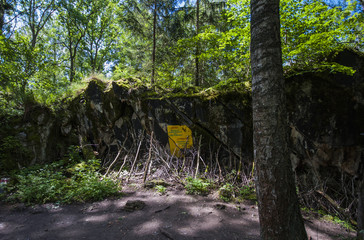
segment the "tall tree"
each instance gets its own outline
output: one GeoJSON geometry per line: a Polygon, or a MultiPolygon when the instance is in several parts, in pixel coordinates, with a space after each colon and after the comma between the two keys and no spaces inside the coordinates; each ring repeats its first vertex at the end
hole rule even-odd
{"type": "MultiPolygon", "coordinates": [[[[199,57],[200,53],[199,44],[198,38],[196,43],[195,62],[195,85],[198,86],[200,85],[200,78],[199,57]]],[[[200,25],[200,0],[197,0],[196,3],[196,35],[200,34],[199,33],[200,25]]]]}
{"type": "Polygon", "coordinates": [[[5,11],[7,10],[8,6],[7,2],[5,1],[7,0],[0,0],[0,34],[2,34],[2,30],[4,25],[5,19],[5,11]]]}
{"type": "Polygon", "coordinates": [[[87,71],[96,72],[101,72],[104,70],[104,66],[106,62],[110,62],[112,57],[113,51],[116,47],[116,40],[118,35],[121,34],[119,30],[116,25],[116,13],[119,9],[115,0],[94,0],[91,4],[92,11],[95,12],[88,20],[86,34],[82,42],[83,57],[85,58],[86,66],[87,71]]]}
{"type": "MultiPolygon", "coordinates": [[[[35,73],[41,71],[43,55],[39,48],[40,35],[49,21],[51,17],[55,10],[55,0],[20,0],[18,5],[18,9],[23,24],[24,24],[23,28],[24,34],[23,38],[27,37],[28,42],[26,43],[25,50],[22,55],[25,65],[23,70],[26,76],[23,78],[20,90],[23,95],[26,90],[29,81],[35,73]]],[[[24,40],[20,41],[24,43],[24,40]]]]}
{"type": "Polygon", "coordinates": [[[69,0],[67,1],[62,1],[59,10],[59,21],[61,25],[59,26],[60,30],[60,43],[67,49],[69,61],[69,81],[72,82],[75,80],[76,70],[76,61],[80,51],[80,47],[83,40],[87,32],[89,26],[88,21],[94,14],[96,10],[92,8],[92,0],[80,0],[75,3],[69,0]]]}
{"type": "Polygon", "coordinates": [[[257,181],[256,181],[261,231],[261,238],[274,240],[293,239],[307,240],[307,236],[300,211],[292,168],[288,153],[287,140],[286,104],[285,99],[281,44],[280,37],[279,0],[251,0],[251,56],[252,78],[253,110],[254,146],[257,181]]]}
{"type": "MultiPolygon", "coordinates": [[[[171,55],[170,47],[176,45],[177,39],[175,37],[181,33],[181,28],[174,28],[180,24],[173,25],[178,22],[174,17],[178,16],[178,5],[183,1],[175,0],[155,0],[151,1],[143,0],[126,0],[122,2],[123,10],[121,19],[124,25],[124,30],[130,32],[133,40],[127,42],[128,48],[120,47],[127,60],[133,62],[132,67],[139,72],[144,72],[142,75],[146,77],[150,81],[154,82],[158,76],[158,81],[168,75],[165,70],[170,66],[172,61],[170,61],[171,55]]],[[[126,70],[125,65],[131,65],[127,63],[123,66],[121,61],[116,68],[117,72],[122,69],[126,70]]],[[[122,41],[125,43],[125,39],[122,41]]]]}
{"type": "Polygon", "coordinates": [[[0,0],[0,34],[2,34],[3,24],[4,26],[5,12],[6,4],[5,0],[0,0]]]}
{"type": "Polygon", "coordinates": [[[47,23],[55,9],[55,0],[21,0],[19,3],[23,18],[23,22],[27,25],[28,30],[31,34],[31,38],[30,42],[31,48],[34,48],[37,42],[40,33],[47,23]]]}
{"type": "Polygon", "coordinates": [[[155,76],[156,58],[156,40],[157,22],[157,8],[158,4],[157,0],[154,0],[153,15],[153,39],[152,56],[152,74],[151,83],[154,84],[155,80],[155,76]]]}

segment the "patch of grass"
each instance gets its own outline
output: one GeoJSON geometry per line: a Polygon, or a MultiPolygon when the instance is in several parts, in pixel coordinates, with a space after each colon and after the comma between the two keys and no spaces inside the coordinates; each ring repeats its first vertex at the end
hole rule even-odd
{"type": "Polygon", "coordinates": [[[186,181],[185,188],[187,190],[187,194],[196,195],[208,195],[211,189],[213,184],[209,181],[205,179],[199,178],[195,178],[188,176],[190,177],[186,177],[186,181]]]}

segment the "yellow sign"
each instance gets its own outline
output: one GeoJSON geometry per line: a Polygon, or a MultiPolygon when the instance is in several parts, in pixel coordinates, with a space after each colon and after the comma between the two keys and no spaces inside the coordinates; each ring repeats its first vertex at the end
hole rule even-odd
{"type": "Polygon", "coordinates": [[[167,128],[169,140],[170,150],[172,154],[179,157],[181,154],[181,150],[188,149],[192,147],[193,146],[192,133],[192,132],[187,126],[183,125],[168,125],[167,128]]]}

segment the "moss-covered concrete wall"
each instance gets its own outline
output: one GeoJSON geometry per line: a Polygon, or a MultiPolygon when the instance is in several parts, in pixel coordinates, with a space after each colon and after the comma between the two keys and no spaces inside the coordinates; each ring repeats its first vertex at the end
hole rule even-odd
{"type": "MultiPolygon", "coordinates": [[[[195,144],[202,135],[202,152],[207,155],[221,149],[219,157],[226,161],[240,162],[248,164],[252,162],[252,121],[250,92],[234,91],[218,95],[212,99],[197,95],[189,95],[181,93],[165,95],[164,93],[143,87],[135,88],[126,87],[122,81],[106,83],[93,78],[86,89],[74,99],[64,103],[58,112],[53,112],[46,108],[34,105],[22,118],[0,119],[2,126],[0,147],[1,169],[7,169],[32,164],[52,161],[63,156],[70,145],[79,145],[96,153],[100,158],[104,158],[117,151],[122,146],[128,149],[139,144],[142,136],[148,135],[153,131],[157,140],[168,149],[167,125],[188,125],[192,130],[195,144]]],[[[364,58],[349,51],[345,51],[337,56],[337,62],[350,66],[357,70],[354,76],[349,76],[324,72],[318,73],[307,73],[288,78],[286,82],[288,116],[289,120],[291,157],[294,169],[298,171],[309,168],[318,176],[323,169],[333,168],[357,176],[363,161],[364,125],[364,58]]]]}
{"type": "Polygon", "coordinates": [[[78,144],[83,145],[90,144],[101,158],[123,146],[129,148],[139,142],[142,135],[149,135],[153,131],[156,139],[168,149],[167,125],[186,125],[192,130],[195,141],[201,135],[204,143],[208,143],[210,147],[205,146],[205,151],[213,151],[222,146],[223,152],[222,156],[229,158],[233,157],[250,163],[252,153],[250,94],[233,92],[208,100],[201,96],[187,96],[181,97],[165,96],[161,93],[153,95],[154,91],[142,88],[130,89],[117,82],[110,83],[106,86],[100,85],[96,79],[91,81],[85,92],[71,102],[62,120],[61,132],[67,135],[78,135],[80,140],[78,144]]]}
{"type": "Polygon", "coordinates": [[[364,136],[364,57],[349,51],[343,51],[336,58],[339,63],[354,68],[356,72],[354,76],[350,76],[325,72],[317,73],[306,73],[286,79],[288,111],[291,132],[291,157],[294,167],[304,169],[311,168],[316,176],[321,172],[328,169],[332,172],[332,169],[341,170],[353,176],[359,174],[360,168],[363,163],[364,136]]]}

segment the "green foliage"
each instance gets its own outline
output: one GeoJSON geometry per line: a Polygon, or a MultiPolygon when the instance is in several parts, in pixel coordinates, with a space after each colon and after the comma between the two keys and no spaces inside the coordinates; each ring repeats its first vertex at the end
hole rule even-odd
{"type": "Polygon", "coordinates": [[[220,188],[219,189],[219,198],[226,202],[230,202],[233,199],[234,195],[234,188],[230,183],[226,183],[220,188]]]}
{"type": "Polygon", "coordinates": [[[237,184],[233,184],[226,182],[223,186],[219,188],[219,198],[226,202],[229,202],[234,200],[238,201],[249,200],[256,200],[256,193],[253,184],[241,186],[240,188],[237,184]]]}
{"type": "Polygon", "coordinates": [[[161,185],[156,185],[155,188],[159,193],[164,194],[165,194],[167,189],[166,188],[165,186],[161,185]]]}
{"type": "MultiPolygon", "coordinates": [[[[363,14],[357,11],[357,1],[350,1],[346,8],[336,7],[331,7],[320,0],[301,0],[297,1],[291,0],[281,1],[281,31],[283,62],[286,74],[295,74],[305,71],[320,71],[339,72],[350,75],[354,73],[353,69],[332,62],[333,55],[347,47],[359,49],[363,49],[364,39],[361,33],[364,28],[363,14]]],[[[196,41],[201,41],[203,46],[208,46],[201,50],[200,58],[211,63],[215,62],[219,62],[219,66],[216,72],[216,76],[223,75],[218,79],[221,81],[228,79],[235,79],[241,82],[250,79],[250,0],[229,0],[226,15],[223,19],[226,27],[218,29],[215,25],[207,26],[195,38],[180,40],[179,50],[183,51],[196,45],[196,41]]]]}
{"type": "Polygon", "coordinates": [[[77,147],[71,147],[68,158],[63,160],[41,166],[35,166],[21,170],[13,175],[11,182],[8,187],[8,201],[17,201],[24,202],[28,204],[38,203],[55,202],[67,203],[74,202],[83,202],[87,201],[100,200],[106,197],[118,194],[118,190],[117,186],[111,179],[103,177],[97,171],[101,165],[98,159],[83,160],[80,156],[77,147]]]}
{"type": "Polygon", "coordinates": [[[255,189],[253,186],[244,186],[239,189],[239,196],[244,199],[252,200],[256,200],[257,199],[255,189]]]}
{"type": "Polygon", "coordinates": [[[185,189],[187,190],[187,194],[196,195],[208,195],[213,185],[211,182],[205,179],[199,178],[195,178],[188,176],[190,177],[186,177],[185,189]]]}
{"type": "Polygon", "coordinates": [[[297,69],[338,72],[353,75],[353,69],[331,62],[330,55],[338,52],[349,46],[356,48],[363,46],[363,40],[361,32],[363,25],[360,14],[355,12],[357,1],[349,1],[347,8],[337,7],[330,7],[321,0],[313,0],[307,1],[303,0],[297,1],[286,0],[281,2],[281,21],[282,25],[281,32],[283,61],[287,72],[297,69]]]}
{"type": "Polygon", "coordinates": [[[355,229],[355,227],[350,221],[344,220],[337,216],[329,214],[324,210],[320,209],[317,210],[317,209],[303,207],[302,209],[301,207],[301,211],[306,212],[309,214],[319,215],[319,218],[326,221],[332,222],[336,224],[340,225],[346,229],[354,231],[355,229]]]}
{"type": "Polygon", "coordinates": [[[0,171],[8,172],[12,170],[17,169],[19,165],[24,165],[28,164],[29,158],[29,152],[24,147],[19,140],[13,136],[8,136],[0,140],[0,171]]]}
{"type": "MultiPolygon", "coordinates": [[[[13,10],[4,12],[8,20],[16,19],[7,23],[0,38],[0,114],[18,114],[22,112],[27,95],[33,95],[36,101],[47,106],[60,105],[59,100],[63,97],[71,99],[80,93],[87,83],[81,80],[95,72],[105,74],[113,80],[126,79],[136,79],[144,84],[149,83],[152,69],[153,4],[149,1],[126,0],[121,2],[114,0],[92,0],[62,1],[58,4],[51,0],[37,1],[29,5],[29,1],[14,1],[13,10]],[[34,21],[28,21],[34,17],[34,21]]],[[[182,8],[180,1],[164,0],[158,2],[156,54],[156,81],[160,87],[172,89],[187,89],[195,84],[195,59],[199,58],[201,87],[207,88],[205,93],[214,95],[216,90],[223,90],[226,85],[237,89],[250,88],[250,0],[227,0],[227,8],[223,2],[200,0],[200,31],[196,34],[196,2],[186,2],[182,8]]],[[[307,71],[339,72],[349,75],[355,74],[352,69],[333,62],[336,53],[345,48],[353,48],[363,52],[364,37],[362,33],[364,28],[364,14],[358,7],[358,1],[347,1],[340,7],[329,6],[322,0],[281,0],[281,33],[284,70],[286,75],[298,74],[307,71]]]]}

